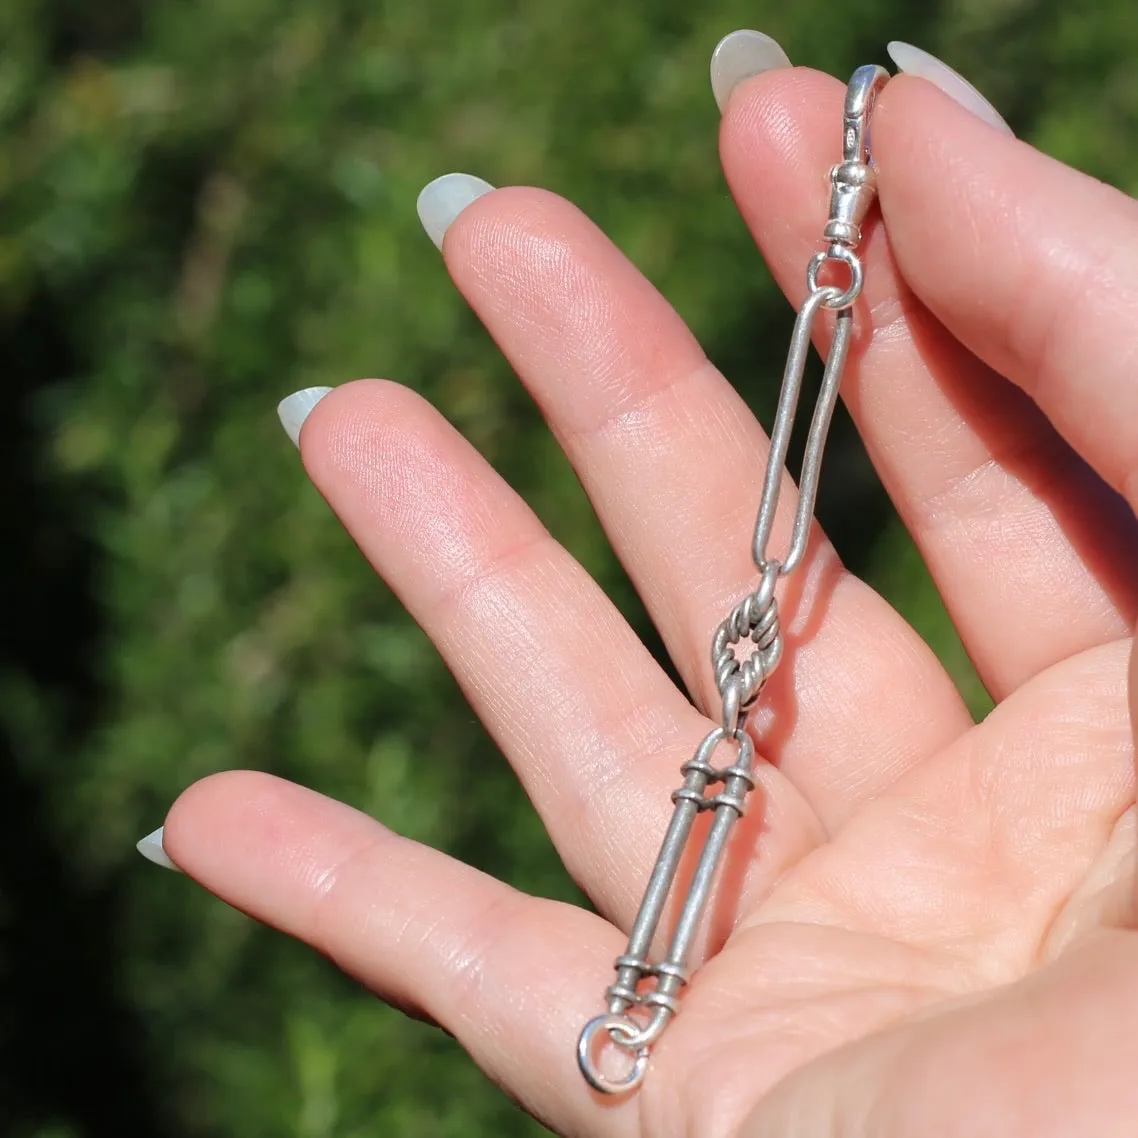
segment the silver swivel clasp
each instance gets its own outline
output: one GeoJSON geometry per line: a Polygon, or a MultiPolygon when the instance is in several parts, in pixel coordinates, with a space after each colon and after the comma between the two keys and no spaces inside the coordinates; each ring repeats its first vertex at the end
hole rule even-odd
{"type": "Polygon", "coordinates": [[[844,160],[830,169],[829,180],[831,185],[830,216],[823,235],[834,244],[856,247],[860,240],[860,228],[876,196],[876,174],[871,162],[869,143],[869,123],[874,101],[888,79],[888,73],[881,66],[867,65],[856,70],[847,90],[843,116],[844,138],[844,160]]]}
{"type": "Polygon", "coordinates": [[[877,97],[889,78],[889,73],[880,65],[865,65],[856,70],[848,85],[843,114],[843,161],[830,169],[828,177],[831,188],[829,219],[822,234],[830,246],[812,259],[807,271],[808,286],[811,292],[818,291],[818,272],[827,261],[844,263],[850,271],[850,285],[836,301],[825,305],[831,308],[846,308],[860,296],[862,281],[861,264],[854,251],[861,238],[861,226],[874,202],[877,192],[876,173],[871,163],[870,142],[870,118],[877,97]]]}

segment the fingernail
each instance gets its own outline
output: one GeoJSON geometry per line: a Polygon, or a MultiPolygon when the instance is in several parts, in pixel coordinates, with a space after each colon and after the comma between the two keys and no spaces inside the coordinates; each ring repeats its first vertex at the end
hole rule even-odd
{"type": "Polygon", "coordinates": [[[419,194],[416,205],[419,218],[430,239],[441,251],[445,233],[461,212],[471,203],[496,188],[482,179],[465,173],[449,173],[436,178],[425,186],[419,194]]]}
{"type": "Polygon", "coordinates": [[[278,415],[284,429],[294,444],[299,447],[299,440],[301,428],[316,404],[334,389],[327,386],[317,386],[298,391],[288,396],[278,404],[278,415]]]}
{"type": "Polygon", "coordinates": [[[888,53],[900,72],[925,79],[982,120],[1010,135],[1014,132],[995,108],[974,86],[946,64],[924,50],[900,41],[892,41],[887,46],[888,53]]]}
{"type": "Polygon", "coordinates": [[[163,841],[163,827],[160,827],[139,841],[136,848],[147,859],[157,865],[177,872],[181,872],[176,864],[172,861],[164,850],[163,841]]]}
{"type": "Polygon", "coordinates": [[[722,38],[711,55],[710,77],[713,94],[722,114],[725,109],[732,91],[743,81],[762,72],[791,66],[791,62],[779,44],[770,36],[754,30],[737,30],[722,38]]]}

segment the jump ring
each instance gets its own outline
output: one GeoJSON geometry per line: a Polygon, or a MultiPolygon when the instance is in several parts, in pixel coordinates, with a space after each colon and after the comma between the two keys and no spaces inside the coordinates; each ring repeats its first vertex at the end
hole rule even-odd
{"type": "Polygon", "coordinates": [[[616,1037],[621,1034],[626,1040],[636,1037],[639,1033],[637,1025],[626,1016],[612,1013],[595,1017],[586,1024],[579,1037],[577,1051],[578,1064],[582,1074],[591,1087],[602,1094],[615,1095],[626,1093],[638,1087],[643,1080],[647,1071],[650,1050],[648,1046],[642,1046],[636,1050],[632,1068],[623,1079],[611,1079],[602,1072],[593,1057],[594,1041],[597,1033],[603,1030],[613,1043],[620,1047],[620,1041],[616,1037]]]}
{"type": "Polygon", "coordinates": [[[814,293],[827,289],[832,295],[823,300],[824,307],[834,310],[840,310],[848,307],[854,303],[860,295],[864,282],[864,271],[859,257],[852,250],[840,245],[834,245],[829,250],[816,254],[811,260],[807,269],[807,281],[809,292],[814,293]],[[834,286],[819,286],[817,277],[821,268],[827,261],[840,261],[848,267],[851,278],[849,286],[843,291],[839,290],[834,286]]]}
{"type": "Polygon", "coordinates": [[[727,735],[734,737],[738,737],[742,699],[741,683],[736,672],[721,692],[722,706],[722,726],[727,735]]]}

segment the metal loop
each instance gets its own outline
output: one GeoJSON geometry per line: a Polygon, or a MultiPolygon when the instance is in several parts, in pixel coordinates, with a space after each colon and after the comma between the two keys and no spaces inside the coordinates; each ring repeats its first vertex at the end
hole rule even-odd
{"type": "Polygon", "coordinates": [[[755,602],[758,607],[766,609],[771,606],[779,578],[784,572],[783,566],[777,559],[767,559],[757,565],[761,575],[759,586],[754,592],[755,602]]]}
{"type": "Polygon", "coordinates": [[[606,1000],[620,1003],[623,1007],[630,1007],[640,1003],[640,995],[635,988],[616,982],[608,987],[605,992],[606,1000]]]}
{"type": "Polygon", "coordinates": [[[615,964],[617,968],[629,967],[634,968],[646,975],[653,971],[653,966],[644,958],[627,954],[623,954],[616,959],[615,964]]]}
{"type": "Polygon", "coordinates": [[[671,994],[658,990],[645,994],[642,1001],[643,1005],[655,1007],[651,1018],[646,1025],[624,1039],[613,1041],[617,1046],[629,1051],[635,1051],[652,1046],[662,1034],[667,1025],[679,1009],[679,1001],[671,994]]]}
{"type": "MultiPolygon", "coordinates": [[[[754,758],[754,742],[746,731],[734,736],[721,727],[715,727],[706,735],[697,748],[694,757],[695,761],[702,763],[709,762],[711,756],[720,744],[730,740],[738,744],[739,750],[734,765],[750,771],[754,758]]],[[[716,769],[717,780],[720,772],[716,769]]]]}
{"type": "Polygon", "coordinates": [[[721,714],[721,723],[723,730],[733,737],[737,735],[740,727],[740,716],[742,704],[742,686],[738,672],[735,672],[729,681],[721,690],[722,709],[721,714]]]}
{"type": "Polygon", "coordinates": [[[594,1041],[599,1031],[604,1030],[608,1039],[615,1045],[624,1049],[629,1041],[640,1034],[641,1029],[628,1016],[610,1013],[598,1016],[588,1022],[579,1037],[577,1051],[578,1065],[587,1082],[598,1092],[609,1095],[626,1093],[636,1088],[642,1082],[647,1070],[649,1047],[643,1044],[636,1049],[634,1061],[630,1071],[623,1079],[611,1079],[603,1073],[594,1058],[594,1041]]]}
{"type": "Polygon", "coordinates": [[[708,762],[693,757],[684,763],[680,768],[682,774],[687,775],[694,772],[702,775],[705,780],[709,782],[714,780],[717,776],[717,770],[708,762]]]}
{"type": "Polygon", "coordinates": [[[699,810],[704,809],[706,800],[704,794],[698,790],[685,787],[681,787],[671,792],[671,800],[675,804],[685,800],[694,803],[699,810]]]}
{"type": "Polygon", "coordinates": [[[740,794],[733,794],[723,791],[707,800],[707,809],[716,810],[722,807],[727,807],[731,809],[741,818],[745,812],[745,798],[740,794]]]}
{"type": "Polygon", "coordinates": [[[666,1016],[657,1014],[656,1018],[636,1037],[636,1043],[640,1046],[649,1046],[655,1042],[672,1016],[678,1013],[680,1007],[680,1003],[678,998],[660,989],[645,994],[642,1002],[645,1007],[650,1007],[667,1012],[666,1016]]]}
{"type": "Polygon", "coordinates": [[[860,259],[852,249],[840,244],[834,244],[828,249],[815,255],[809,263],[806,274],[808,288],[811,293],[826,291],[833,294],[822,301],[822,306],[831,310],[842,310],[852,305],[860,296],[864,283],[864,272],[860,259]],[[834,286],[818,286],[818,274],[825,263],[838,262],[845,264],[850,272],[850,283],[844,291],[834,286]]]}
{"type": "MultiPolygon", "coordinates": [[[[786,459],[804,373],[812,328],[820,308],[844,295],[830,285],[809,294],[801,307],[792,335],[778,408],[772,432],[768,461],[752,545],[752,553],[757,566],[764,567],[769,560],[768,547],[775,521],[786,459]]],[[[795,513],[789,550],[782,560],[781,572],[784,576],[796,569],[804,555],[812,521],[824,445],[838,396],[838,390],[850,344],[852,309],[846,307],[839,312],[818,398],[811,421],[801,471],[798,506],[795,513]]]]}

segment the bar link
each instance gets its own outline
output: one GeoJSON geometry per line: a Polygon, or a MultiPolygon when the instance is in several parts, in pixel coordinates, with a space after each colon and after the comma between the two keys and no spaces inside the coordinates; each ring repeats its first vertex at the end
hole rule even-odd
{"type": "Polygon", "coordinates": [[[678,994],[689,978],[687,959],[732,828],[743,812],[746,795],[753,787],[754,744],[742,723],[734,736],[717,726],[701,741],[692,758],[683,764],[684,783],[673,794],[674,811],[624,954],[616,959],[617,980],[606,990],[608,1012],[588,1022],[578,1043],[578,1062],[586,1080],[597,1090],[607,1094],[627,1092],[639,1084],[647,1070],[647,1052],[679,1009],[678,994]],[[714,816],[664,959],[655,965],[647,957],[698,813],[713,810],[714,816]],[[602,1030],[610,1043],[635,1057],[631,1071],[621,1080],[605,1076],[598,1062],[594,1040],[602,1030]],[[732,764],[717,769],[711,761],[716,748],[730,740],[739,748],[732,764]],[[649,1014],[646,1024],[628,1014],[633,1009],[645,1009],[649,1014]],[[710,784],[723,783],[723,792],[709,797],[706,792],[710,784]],[[652,986],[642,991],[645,981],[652,986]]]}
{"type": "Polygon", "coordinates": [[[734,824],[743,814],[747,795],[754,787],[754,745],[746,725],[747,713],[782,659],[784,646],[775,591],[779,579],[796,570],[805,556],[816,501],[822,456],[851,342],[854,304],[863,289],[863,269],[855,250],[877,187],[869,150],[869,115],[888,74],[882,67],[859,67],[848,86],[843,119],[844,162],[832,168],[830,217],[823,234],[830,245],[811,260],[807,270],[808,291],[794,325],[773,429],[752,544],[753,557],[760,574],[759,585],[733,608],[714,634],[711,655],[716,685],[721,699],[721,724],[710,731],[681,768],[684,782],[672,795],[674,810],[624,953],[615,960],[616,978],[606,991],[607,1012],[589,1021],[579,1037],[578,1064],[587,1082],[600,1093],[619,1094],[634,1090],[646,1075],[650,1050],[680,1007],[680,994],[689,977],[689,956],[734,824]],[[785,464],[814,325],[822,309],[836,311],[834,332],[809,430],[788,549],[781,558],[771,558],[769,548],[785,474],[785,464]],[[701,811],[714,814],[663,959],[654,963],[648,956],[696,821],[701,811]],[[604,1074],[600,1061],[609,1044],[625,1057],[627,1070],[620,1078],[604,1074]],[[819,271],[829,262],[844,264],[850,277],[845,288],[819,282],[819,271]],[[734,760],[724,768],[713,765],[714,754],[723,744],[736,747],[734,760]],[[738,651],[745,641],[751,642],[745,659],[738,651]]]}

